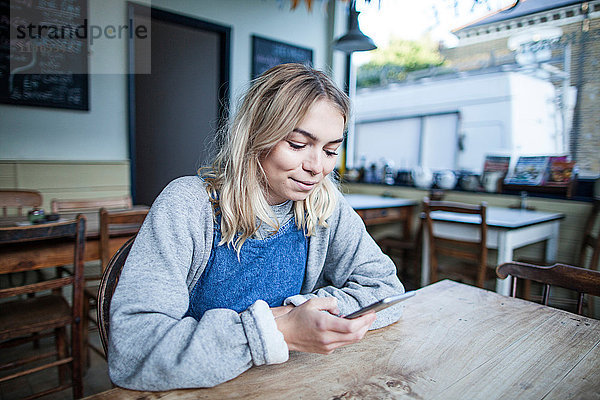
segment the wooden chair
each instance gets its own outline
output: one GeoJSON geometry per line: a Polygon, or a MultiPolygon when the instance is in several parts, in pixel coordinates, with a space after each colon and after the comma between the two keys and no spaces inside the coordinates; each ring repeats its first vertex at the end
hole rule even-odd
{"type": "Polygon", "coordinates": [[[40,207],[42,204],[42,196],[40,192],[33,190],[9,189],[0,189],[0,206],[2,209],[2,217],[8,217],[8,209],[15,209],[18,216],[23,216],[23,209],[30,209],[40,207]]]}
{"type": "Polygon", "coordinates": [[[388,235],[377,240],[378,244],[385,254],[391,257],[398,257],[401,263],[403,275],[401,278],[406,286],[406,280],[417,283],[420,282],[420,265],[421,241],[423,224],[420,220],[416,234],[413,238],[408,232],[401,236],[388,235]]]}
{"type": "Polygon", "coordinates": [[[487,249],[486,244],[487,236],[486,203],[484,202],[479,205],[442,201],[431,201],[425,197],[423,204],[423,210],[427,232],[427,238],[429,245],[430,272],[431,282],[437,282],[439,268],[438,255],[443,255],[464,261],[457,268],[445,270],[455,280],[473,280],[478,287],[483,288],[487,273],[487,249]],[[482,222],[478,225],[479,235],[479,240],[474,241],[451,239],[437,235],[433,228],[434,224],[431,213],[436,211],[442,211],[465,214],[478,215],[482,222]],[[474,264],[475,268],[465,268],[464,262],[474,264]]]}
{"type": "MultiPolygon", "coordinates": [[[[101,226],[100,239],[100,248],[101,262],[100,269],[91,273],[89,272],[85,274],[86,288],[84,302],[84,337],[83,339],[86,350],[83,355],[85,367],[89,365],[89,349],[93,350],[103,357],[106,356],[98,348],[89,342],[89,322],[96,324],[95,319],[89,317],[89,312],[91,308],[95,307],[95,301],[97,289],[97,283],[99,280],[107,259],[110,257],[110,249],[108,249],[109,237],[106,230],[103,237],[101,226]]],[[[131,196],[127,196],[71,200],[69,199],[53,199],[51,202],[51,208],[53,213],[65,213],[97,211],[99,213],[103,210],[131,210],[133,206],[131,196]]],[[[93,271],[95,266],[88,265],[85,270],[93,271]]],[[[61,268],[60,272],[71,273],[67,269],[61,268]]]]}
{"type": "Polygon", "coordinates": [[[587,219],[579,251],[578,266],[582,267],[585,266],[590,269],[598,270],[598,266],[600,257],[600,232],[593,232],[600,213],[600,199],[594,199],[592,209],[590,215],[587,219]],[[591,256],[588,263],[586,263],[588,249],[592,251],[591,256]]]}
{"type": "Polygon", "coordinates": [[[102,273],[117,249],[111,249],[109,245],[109,238],[116,236],[135,236],[131,232],[131,226],[135,226],[138,231],[150,210],[146,208],[142,209],[118,210],[112,211],[105,208],[100,209],[100,246],[102,273]],[[119,233],[120,226],[127,228],[126,233],[119,233]]]}
{"type": "Polygon", "coordinates": [[[35,394],[31,398],[42,396],[72,387],[74,399],[83,397],[82,370],[81,356],[82,350],[83,274],[83,260],[85,241],[85,217],[78,216],[77,220],[22,227],[0,228],[0,258],[4,250],[27,249],[34,255],[25,259],[13,259],[3,268],[0,273],[38,270],[49,267],[48,259],[36,259],[35,254],[36,250],[51,249],[58,244],[73,242],[73,275],[0,289],[0,298],[5,299],[0,305],[0,348],[15,346],[47,336],[55,336],[56,351],[26,356],[21,359],[5,363],[0,366],[0,370],[19,368],[32,362],[36,362],[36,366],[0,377],[0,383],[52,367],[58,367],[58,385],[52,388],[35,394]],[[62,295],[54,291],[65,286],[72,287],[71,305],[62,295]],[[71,335],[70,346],[66,333],[66,326],[71,326],[71,335]],[[26,295],[44,291],[36,297],[23,297],[26,295]],[[48,358],[52,359],[43,364],[39,362],[48,358]],[[71,378],[69,383],[68,377],[69,365],[71,378]]]}
{"type": "MultiPolygon", "coordinates": [[[[6,218],[9,214],[9,210],[15,211],[17,216],[23,216],[24,209],[27,210],[40,207],[42,204],[42,196],[40,192],[33,190],[9,189],[2,189],[0,192],[0,206],[2,209],[2,216],[6,218]]],[[[15,280],[15,273],[8,274],[8,279],[11,285],[16,285],[15,280]]],[[[20,273],[21,279],[25,279],[25,273],[20,273]]],[[[38,278],[41,279],[41,278],[38,273],[38,278]]]]}
{"type": "MultiPolygon", "coordinates": [[[[583,268],[598,270],[600,257],[600,232],[595,231],[596,224],[600,211],[600,199],[594,199],[591,211],[586,221],[578,251],[577,258],[577,262],[576,266],[583,268]]],[[[531,282],[525,279],[521,288],[523,297],[528,300],[536,297],[531,295],[531,282]]],[[[535,259],[521,258],[516,261],[523,263],[537,265],[548,265],[545,260],[535,259]]],[[[567,305],[571,302],[569,299],[554,299],[567,305]]]]}
{"type": "Polygon", "coordinates": [[[110,303],[120,277],[121,272],[135,239],[133,236],[114,254],[103,273],[98,292],[98,297],[97,318],[100,336],[102,344],[105,354],[107,354],[108,346],[110,322],[110,303]]]}
{"type": "Polygon", "coordinates": [[[51,200],[51,207],[52,213],[80,212],[91,211],[98,211],[102,208],[113,209],[128,209],[132,208],[132,199],[128,194],[127,196],[108,198],[86,199],[75,200],[55,199],[51,200]]]}
{"type": "Polygon", "coordinates": [[[589,294],[595,296],[600,296],[600,272],[592,270],[564,264],[555,264],[551,266],[542,266],[517,262],[510,262],[499,265],[496,270],[496,273],[499,278],[504,279],[510,275],[512,282],[511,296],[516,298],[517,278],[525,279],[534,281],[544,284],[544,289],[542,300],[543,305],[548,305],[551,285],[557,286],[578,292],[577,314],[582,314],[584,294],[589,294]]]}
{"type": "MultiPolygon", "coordinates": [[[[100,211],[100,238],[101,270],[102,274],[110,262],[112,256],[115,251],[109,247],[109,238],[120,235],[129,236],[136,236],[130,232],[132,226],[139,230],[149,210],[147,209],[135,209],[119,211],[112,211],[102,208],[100,211]],[[123,234],[119,233],[119,227],[126,227],[126,233],[123,234]]],[[[84,326],[88,327],[87,322],[91,322],[95,326],[99,328],[98,320],[92,315],[90,315],[90,310],[97,307],[99,285],[89,285],[90,281],[94,280],[99,281],[102,276],[86,276],[86,282],[89,284],[85,287],[84,316],[88,320],[84,326]]],[[[84,342],[91,349],[105,359],[107,354],[88,341],[87,330],[85,330],[84,342]]],[[[86,363],[89,359],[87,353],[86,355],[86,363]]]]}

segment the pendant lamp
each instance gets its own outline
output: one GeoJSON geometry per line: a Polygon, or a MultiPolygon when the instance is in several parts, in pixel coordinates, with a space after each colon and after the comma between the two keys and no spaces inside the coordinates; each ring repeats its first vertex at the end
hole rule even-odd
{"type": "Polygon", "coordinates": [[[349,29],[347,33],[334,41],[333,48],[337,50],[350,54],[349,53],[360,51],[368,51],[376,49],[377,47],[371,38],[362,33],[359,27],[358,17],[359,13],[355,7],[355,0],[351,0],[349,23],[349,29]]]}

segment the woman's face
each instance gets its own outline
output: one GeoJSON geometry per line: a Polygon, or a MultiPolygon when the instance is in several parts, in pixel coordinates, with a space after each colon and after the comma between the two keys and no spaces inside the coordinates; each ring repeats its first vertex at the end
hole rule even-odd
{"type": "Polygon", "coordinates": [[[299,201],[306,199],[311,191],[334,169],[338,154],[338,150],[343,140],[344,120],[340,111],[327,100],[318,100],[311,107],[306,115],[292,132],[283,140],[276,144],[274,148],[265,156],[261,160],[261,164],[266,174],[268,186],[267,200],[270,205],[280,204],[288,200],[299,201]]]}

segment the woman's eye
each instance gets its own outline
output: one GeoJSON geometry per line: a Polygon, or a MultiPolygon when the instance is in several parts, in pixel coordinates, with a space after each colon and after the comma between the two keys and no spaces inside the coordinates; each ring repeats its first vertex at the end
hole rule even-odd
{"type": "Polygon", "coordinates": [[[336,156],[339,154],[335,151],[328,150],[324,150],[327,156],[334,157],[332,156],[336,156]]]}
{"type": "Polygon", "coordinates": [[[307,146],[304,144],[299,144],[291,141],[287,141],[291,148],[296,149],[301,149],[305,147],[307,146]]]}

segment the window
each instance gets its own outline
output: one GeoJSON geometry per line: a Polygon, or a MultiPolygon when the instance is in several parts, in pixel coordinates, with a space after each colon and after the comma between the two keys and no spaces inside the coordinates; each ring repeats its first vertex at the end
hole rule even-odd
{"type": "Polygon", "coordinates": [[[410,169],[416,166],[421,166],[434,170],[457,169],[458,141],[458,111],[448,113],[394,118],[357,122],[355,129],[355,143],[354,166],[364,162],[367,166],[373,163],[379,163],[383,160],[396,168],[405,169],[410,169]]]}

